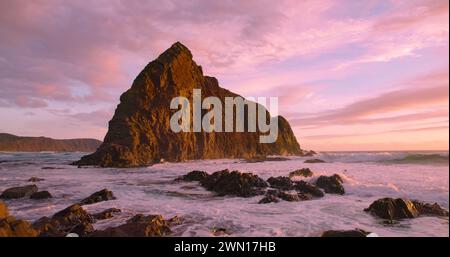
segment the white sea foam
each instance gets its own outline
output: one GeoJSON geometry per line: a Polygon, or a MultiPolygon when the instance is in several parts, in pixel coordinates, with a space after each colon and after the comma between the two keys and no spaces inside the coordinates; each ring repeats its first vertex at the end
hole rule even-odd
{"type": "MultiPolygon", "coordinates": [[[[302,163],[306,158],[295,157],[288,161],[248,163],[238,160],[220,160],[192,161],[184,163],[165,163],[143,168],[122,169],[118,168],[79,168],[67,164],[77,159],[84,153],[0,153],[0,191],[10,187],[28,184],[27,180],[33,176],[44,178],[44,181],[36,183],[40,190],[49,190],[55,198],[41,201],[23,199],[6,201],[12,215],[32,221],[43,216],[49,216],[62,209],[103,188],[110,188],[118,199],[85,206],[89,212],[96,212],[107,208],[114,207],[122,209],[122,213],[112,219],[98,222],[94,226],[99,229],[119,224],[136,213],[159,214],[169,217],[176,215],[184,217],[183,224],[175,228],[175,235],[186,236],[211,236],[211,229],[217,227],[227,228],[236,236],[318,236],[323,230],[361,228],[381,236],[449,236],[448,218],[424,217],[401,221],[397,224],[388,226],[381,224],[380,220],[363,211],[373,201],[382,197],[402,197],[438,203],[445,208],[449,209],[449,166],[441,164],[435,165],[386,163],[383,161],[404,158],[412,153],[322,153],[315,157],[334,162],[310,164],[302,163]],[[340,174],[344,179],[344,185],[346,192],[345,196],[327,194],[324,198],[301,202],[282,202],[271,204],[257,204],[261,197],[244,198],[234,197],[217,197],[212,193],[205,190],[195,182],[183,183],[173,183],[174,179],[194,169],[200,169],[211,173],[225,168],[247,172],[251,172],[265,179],[271,176],[287,176],[289,172],[301,168],[310,168],[316,175],[305,180],[313,181],[320,175],[340,174]],[[42,167],[50,167],[58,169],[42,169],[42,167]]],[[[448,158],[448,151],[439,154],[448,158]]]]}

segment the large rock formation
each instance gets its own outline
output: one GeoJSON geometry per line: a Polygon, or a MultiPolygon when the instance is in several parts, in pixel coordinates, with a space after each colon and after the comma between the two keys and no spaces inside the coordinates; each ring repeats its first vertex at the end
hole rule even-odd
{"type": "Polygon", "coordinates": [[[0,151],[29,152],[49,151],[66,152],[78,151],[85,152],[91,152],[100,147],[101,141],[94,139],[54,139],[46,137],[23,137],[5,133],[0,133],[0,151]]]}
{"type": "MultiPolygon", "coordinates": [[[[288,123],[283,117],[279,116],[278,121],[279,128],[277,142],[269,144],[263,144],[259,142],[260,131],[254,132],[214,132],[210,133],[202,132],[173,132],[170,127],[170,118],[177,110],[170,110],[170,103],[173,97],[182,96],[189,99],[192,109],[193,89],[201,89],[202,99],[209,96],[215,96],[221,99],[224,108],[224,97],[235,97],[239,95],[220,87],[216,78],[203,75],[202,68],[195,63],[190,50],[178,41],[155,60],[149,63],[134,81],[130,89],[121,95],[119,104],[116,109],[113,117],[109,123],[109,129],[102,144],[95,153],[83,157],[74,165],[94,165],[106,167],[132,167],[149,165],[163,160],[172,161],[180,161],[196,159],[231,158],[251,158],[256,156],[277,155],[295,155],[303,153],[288,123]]],[[[204,115],[208,110],[201,110],[204,115]]]]}

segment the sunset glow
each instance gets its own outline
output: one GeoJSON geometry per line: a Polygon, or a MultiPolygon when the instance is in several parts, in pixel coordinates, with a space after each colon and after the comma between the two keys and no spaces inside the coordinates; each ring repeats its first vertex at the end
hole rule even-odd
{"type": "Polygon", "coordinates": [[[447,150],[449,142],[449,5],[448,0],[364,1],[343,1],[325,0],[303,1],[137,1],[103,0],[87,4],[83,1],[41,0],[37,1],[3,0],[0,4],[0,111],[2,122],[0,132],[29,136],[46,136],[56,138],[74,138],[85,137],[103,139],[121,93],[128,89],[139,72],[174,42],[180,41],[191,49],[196,62],[203,67],[203,72],[218,79],[221,86],[244,96],[279,96],[279,113],[288,119],[302,148],[318,150],[447,150]]]}

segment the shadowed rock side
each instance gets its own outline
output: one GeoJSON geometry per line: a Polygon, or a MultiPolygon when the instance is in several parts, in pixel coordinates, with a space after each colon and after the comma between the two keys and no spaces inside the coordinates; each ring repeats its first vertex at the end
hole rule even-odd
{"type": "MultiPolygon", "coordinates": [[[[190,100],[192,113],[192,94],[194,88],[201,89],[202,99],[209,96],[215,96],[222,100],[223,111],[225,106],[224,97],[234,97],[239,96],[219,86],[217,79],[203,75],[202,68],[193,61],[191,52],[183,45],[177,42],[155,60],[149,63],[134,81],[130,89],[121,95],[119,104],[112,119],[109,123],[109,129],[102,144],[95,153],[83,157],[74,165],[94,165],[106,167],[132,167],[149,165],[163,160],[172,161],[180,161],[196,159],[235,158],[251,158],[256,156],[277,155],[294,155],[301,154],[301,149],[286,119],[280,116],[278,120],[279,128],[277,142],[270,144],[259,144],[260,131],[252,133],[246,132],[234,133],[214,132],[210,133],[200,132],[186,132],[174,133],[170,128],[170,117],[178,110],[170,110],[171,99],[178,96],[184,96],[190,100]]],[[[202,110],[203,116],[208,110],[202,110]]]]}

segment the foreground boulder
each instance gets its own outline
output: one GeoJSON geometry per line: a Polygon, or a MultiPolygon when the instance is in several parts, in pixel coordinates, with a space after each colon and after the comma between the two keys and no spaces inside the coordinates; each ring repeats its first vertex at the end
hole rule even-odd
{"type": "Polygon", "coordinates": [[[337,174],[335,174],[331,176],[321,176],[317,179],[316,184],[316,186],[322,188],[326,193],[335,194],[341,194],[341,195],[345,194],[345,190],[342,184],[344,180],[337,174]]]}
{"type": "MultiPolygon", "coordinates": [[[[144,68],[136,78],[130,88],[120,96],[120,101],[109,124],[108,131],[103,142],[95,153],[85,156],[72,164],[77,165],[94,165],[104,167],[132,167],[149,165],[161,162],[163,159],[170,162],[198,159],[231,158],[251,158],[255,156],[286,155],[297,155],[301,153],[301,149],[287,120],[278,115],[278,137],[274,143],[260,143],[260,136],[264,134],[257,127],[257,132],[214,132],[208,133],[204,131],[196,133],[186,132],[175,133],[170,127],[170,120],[174,110],[170,109],[171,98],[182,96],[192,101],[193,89],[200,89],[202,99],[212,96],[218,97],[225,107],[225,97],[237,97],[238,95],[220,87],[216,78],[204,76],[202,68],[194,62],[193,57],[189,49],[181,43],[177,42],[144,68]]],[[[233,119],[236,125],[236,116],[234,112],[233,119]]],[[[270,115],[266,110],[266,118],[270,115]]]]}
{"type": "Polygon", "coordinates": [[[324,195],[324,193],[316,186],[310,183],[306,182],[302,180],[302,181],[295,182],[294,187],[294,189],[302,193],[309,194],[315,197],[323,197],[324,195]]]}
{"type": "Polygon", "coordinates": [[[115,200],[116,198],[110,190],[106,189],[103,189],[99,191],[94,193],[88,197],[84,199],[80,202],[80,205],[87,205],[97,203],[102,201],[115,200]]]}
{"type": "Polygon", "coordinates": [[[449,212],[438,205],[440,204],[435,203],[431,204],[429,203],[425,203],[417,200],[413,200],[412,202],[420,214],[420,215],[439,216],[443,217],[447,217],[449,216],[449,212]]]}
{"type": "Polygon", "coordinates": [[[76,233],[80,236],[85,236],[94,231],[93,230],[92,223],[94,223],[93,217],[89,214],[78,204],[74,204],[54,214],[51,218],[47,217],[44,217],[38,220],[33,223],[33,227],[39,231],[41,236],[64,236],[69,233],[76,233]]]}
{"type": "Polygon", "coordinates": [[[160,215],[150,215],[146,216],[139,214],[130,219],[124,224],[120,225],[116,227],[108,228],[104,230],[95,231],[89,236],[96,237],[147,237],[162,236],[171,234],[172,232],[170,228],[171,224],[171,220],[166,220],[160,215]]]}
{"type": "Polygon", "coordinates": [[[383,198],[375,201],[367,208],[363,211],[369,212],[374,215],[384,219],[393,220],[403,219],[408,218],[415,218],[421,215],[440,216],[448,216],[448,211],[443,209],[436,203],[434,204],[424,203],[416,200],[414,201],[399,198],[395,199],[391,198],[383,198]]]}
{"type": "Polygon", "coordinates": [[[1,220],[0,221],[0,237],[34,237],[38,236],[38,231],[32,228],[31,224],[28,222],[24,220],[18,220],[11,216],[8,217],[1,220]]]}
{"type": "Polygon", "coordinates": [[[28,186],[15,187],[6,189],[0,196],[0,198],[7,199],[14,199],[27,197],[27,198],[31,196],[34,193],[38,191],[38,187],[35,185],[26,185],[28,186]]]}
{"type": "Polygon", "coordinates": [[[301,169],[300,169],[293,171],[289,173],[289,177],[291,178],[296,176],[309,177],[313,176],[313,172],[308,168],[303,168],[301,169]]]}
{"type": "Polygon", "coordinates": [[[32,228],[31,224],[26,221],[22,220],[18,220],[14,217],[9,215],[7,207],[1,200],[0,202],[0,237],[34,237],[38,235],[38,231],[32,228]]]}
{"type": "Polygon", "coordinates": [[[293,183],[289,177],[277,176],[279,177],[270,177],[267,181],[270,185],[271,187],[283,190],[289,190],[293,189],[293,183]]]}
{"type": "Polygon", "coordinates": [[[365,237],[371,233],[360,229],[355,229],[353,230],[332,230],[326,231],[322,233],[321,237],[365,237]]]}
{"type": "Polygon", "coordinates": [[[264,193],[262,189],[267,187],[267,183],[262,179],[257,176],[250,173],[241,173],[237,171],[222,170],[214,173],[208,176],[203,180],[201,181],[201,185],[210,191],[216,192],[220,196],[231,195],[245,197],[249,197],[257,195],[264,193]]]}
{"type": "Polygon", "coordinates": [[[52,198],[52,195],[47,191],[38,191],[40,192],[36,192],[31,195],[30,198],[31,199],[39,200],[44,199],[52,198]]]}

